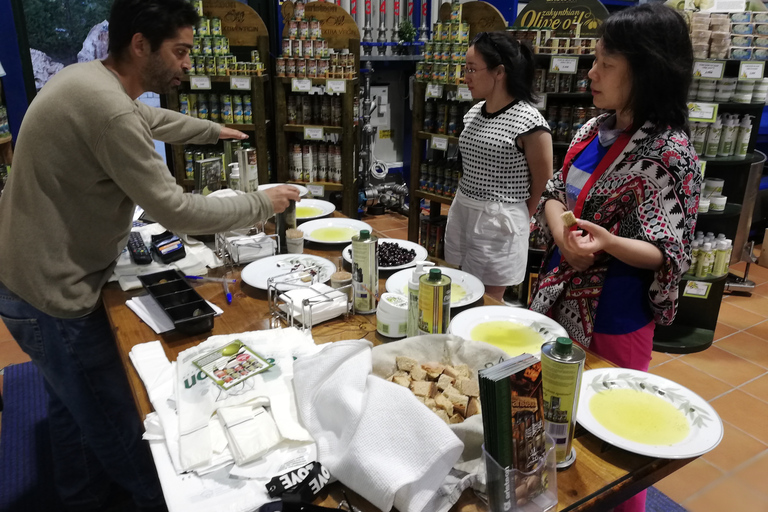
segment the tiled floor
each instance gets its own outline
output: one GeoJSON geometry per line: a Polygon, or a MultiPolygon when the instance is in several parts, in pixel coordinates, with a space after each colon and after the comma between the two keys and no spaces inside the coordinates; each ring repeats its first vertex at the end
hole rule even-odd
{"type": "MultiPolygon", "coordinates": [[[[725,425],[724,439],[717,448],[656,484],[657,488],[692,512],[721,512],[735,510],[742,512],[768,512],[768,269],[752,264],[749,277],[758,285],[752,297],[725,296],[721,310],[713,346],[704,352],[684,355],[654,353],[650,371],[686,386],[710,402],[720,415],[725,425]]],[[[400,216],[388,216],[384,218],[365,218],[379,237],[407,238],[407,218],[400,216]]],[[[0,368],[27,360],[0,321],[0,368]]],[[[733,271],[743,271],[744,263],[732,267],[733,271]]]]}

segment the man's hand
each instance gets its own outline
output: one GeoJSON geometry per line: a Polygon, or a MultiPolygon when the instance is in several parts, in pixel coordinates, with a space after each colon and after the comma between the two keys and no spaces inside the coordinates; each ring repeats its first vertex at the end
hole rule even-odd
{"type": "Polygon", "coordinates": [[[272,203],[275,213],[282,213],[289,205],[289,201],[300,201],[300,196],[299,191],[296,187],[289,185],[280,185],[282,186],[272,187],[262,191],[268,195],[272,203]]]}
{"type": "Polygon", "coordinates": [[[227,126],[222,126],[221,131],[219,136],[219,140],[230,139],[234,139],[243,140],[248,138],[248,135],[241,131],[226,127],[227,126]]]}

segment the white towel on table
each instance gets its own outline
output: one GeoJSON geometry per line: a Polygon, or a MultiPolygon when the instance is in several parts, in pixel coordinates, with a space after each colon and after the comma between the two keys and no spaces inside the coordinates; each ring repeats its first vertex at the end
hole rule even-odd
{"type": "Polygon", "coordinates": [[[365,340],[337,342],[326,346],[320,353],[300,358],[294,364],[294,384],[300,414],[304,424],[316,441],[318,448],[318,460],[339,480],[382,510],[390,510],[393,506],[403,512],[416,512],[426,509],[463,451],[463,444],[444,422],[417,400],[410,390],[371,374],[371,344],[365,340]]]}

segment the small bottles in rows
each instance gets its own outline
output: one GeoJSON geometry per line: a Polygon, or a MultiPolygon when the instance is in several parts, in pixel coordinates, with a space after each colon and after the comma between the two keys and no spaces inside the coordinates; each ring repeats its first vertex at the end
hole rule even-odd
{"type": "Polygon", "coordinates": [[[718,234],[716,238],[712,232],[705,233],[697,231],[695,240],[691,243],[691,265],[686,275],[698,278],[719,277],[727,274],[732,252],[732,240],[726,238],[724,234],[718,234]]]}
{"type": "Polygon", "coordinates": [[[707,123],[691,122],[691,128],[693,145],[695,150],[698,154],[708,158],[732,156],[736,158],[746,158],[751,139],[753,124],[753,116],[745,115],[740,119],[738,114],[723,114],[718,116],[714,123],[707,123]]]}

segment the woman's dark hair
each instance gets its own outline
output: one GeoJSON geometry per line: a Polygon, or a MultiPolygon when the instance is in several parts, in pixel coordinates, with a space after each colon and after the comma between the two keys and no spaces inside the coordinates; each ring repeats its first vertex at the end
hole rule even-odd
{"type": "Polygon", "coordinates": [[[599,34],[602,39],[603,47],[608,54],[619,54],[626,58],[630,66],[632,82],[628,108],[632,111],[634,129],[638,129],[646,121],[654,122],[658,131],[665,130],[669,126],[689,134],[687,100],[688,90],[692,79],[693,51],[687,25],[681,15],[672,9],[658,3],[647,3],[613,13],[599,28],[599,34]]]}
{"type": "Polygon", "coordinates": [[[108,50],[110,55],[119,60],[129,46],[134,34],[141,33],[149,41],[152,52],[157,51],[164,41],[175,36],[179,29],[196,25],[199,16],[192,4],[184,0],[115,0],[112,6],[109,19],[109,39],[108,50]]]}
{"type": "Polygon", "coordinates": [[[536,101],[533,91],[535,64],[532,50],[526,45],[519,42],[506,32],[482,32],[475,37],[471,44],[477,53],[480,53],[489,70],[503,65],[506,75],[506,87],[508,92],[513,98],[530,102],[536,101]]]}

